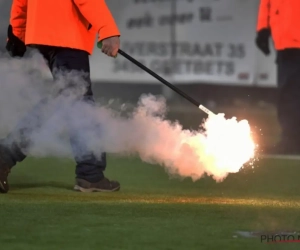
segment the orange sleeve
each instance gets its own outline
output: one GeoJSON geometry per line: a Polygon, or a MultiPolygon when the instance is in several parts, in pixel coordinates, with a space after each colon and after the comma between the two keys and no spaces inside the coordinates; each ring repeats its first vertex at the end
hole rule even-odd
{"type": "Polygon", "coordinates": [[[264,28],[268,28],[269,26],[270,7],[270,4],[271,0],[261,0],[260,2],[258,16],[257,27],[257,31],[258,31],[264,28]]]}
{"type": "Polygon", "coordinates": [[[82,14],[92,26],[94,28],[98,31],[99,36],[98,40],[100,41],[106,38],[113,36],[120,36],[120,34],[119,30],[111,13],[105,1],[106,0],[74,0],[74,2],[77,6],[82,14]]]}
{"type": "Polygon", "coordinates": [[[25,42],[26,21],[27,15],[27,0],[13,0],[11,9],[10,18],[10,23],[12,26],[14,35],[24,42],[25,42]]]}

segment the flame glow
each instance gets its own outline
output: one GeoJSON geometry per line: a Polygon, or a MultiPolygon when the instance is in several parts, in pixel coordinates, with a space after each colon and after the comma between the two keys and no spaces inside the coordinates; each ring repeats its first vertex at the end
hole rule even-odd
{"type": "Polygon", "coordinates": [[[211,115],[205,122],[204,127],[206,130],[206,137],[202,139],[205,154],[201,156],[206,164],[210,165],[209,169],[213,175],[221,177],[229,173],[235,173],[239,171],[243,165],[254,157],[256,146],[252,138],[250,126],[247,120],[237,121],[235,117],[229,119],[225,119],[224,114],[211,115]]]}

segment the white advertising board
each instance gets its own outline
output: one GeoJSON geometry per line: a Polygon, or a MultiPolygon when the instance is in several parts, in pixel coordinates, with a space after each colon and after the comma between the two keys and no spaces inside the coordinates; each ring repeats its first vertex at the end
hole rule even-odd
{"type": "MultiPolygon", "coordinates": [[[[276,70],[273,57],[264,57],[255,46],[256,25],[259,0],[253,0],[122,0],[110,0],[106,2],[111,10],[121,31],[121,49],[163,77],[175,83],[199,83],[199,82],[250,86],[255,84],[265,86],[274,86],[276,79],[276,70]],[[174,10],[174,1],[176,5],[174,10]]],[[[108,58],[95,48],[94,54],[91,58],[91,70],[93,80],[136,83],[149,83],[160,84],[159,82],[120,55],[116,59],[108,58]]]]}
{"type": "Polygon", "coordinates": [[[175,80],[181,82],[185,81],[194,82],[204,81],[225,84],[235,84],[252,85],[255,77],[255,66],[256,60],[254,51],[256,51],[254,40],[255,36],[256,16],[258,5],[257,1],[226,0],[212,1],[204,0],[192,1],[184,0],[178,2],[177,6],[178,12],[192,16],[191,22],[176,25],[176,40],[178,45],[177,65],[178,69],[175,73],[175,80]]]}

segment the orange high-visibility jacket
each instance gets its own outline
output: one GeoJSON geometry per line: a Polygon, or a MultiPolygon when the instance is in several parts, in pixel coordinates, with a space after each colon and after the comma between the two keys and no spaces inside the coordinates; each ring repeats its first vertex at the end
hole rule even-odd
{"type": "Polygon", "coordinates": [[[272,36],[276,50],[280,50],[288,48],[300,48],[300,0],[261,0],[260,3],[258,17],[257,27],[257,31],[269,27],[271,30],[272,36]]]}
{"type": "Polygon", "coordinates": [[[91,55],[95,44],[96,35],[98,34],[98,41],[113,36],[119,36],[120,33],[112,15],[104,0],[13,0],[11,9],[10,24],[12,25],[14,34],[28,45],[33,44],[73,48],[86,51],[91,55]]]}

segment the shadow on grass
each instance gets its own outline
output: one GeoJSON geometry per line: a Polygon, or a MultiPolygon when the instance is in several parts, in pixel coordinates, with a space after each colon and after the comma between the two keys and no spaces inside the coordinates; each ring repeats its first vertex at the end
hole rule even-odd
{"type": "Polygon", "coordinates": [[[45,182],[27,183],[15,183],[11,184],[11,190],[29,189],[34,188],[55,188],[69,190],[73,190],[73,186],[69,184],[58,182],[54,182],[50,181],[52,182],[45,182]]]}

